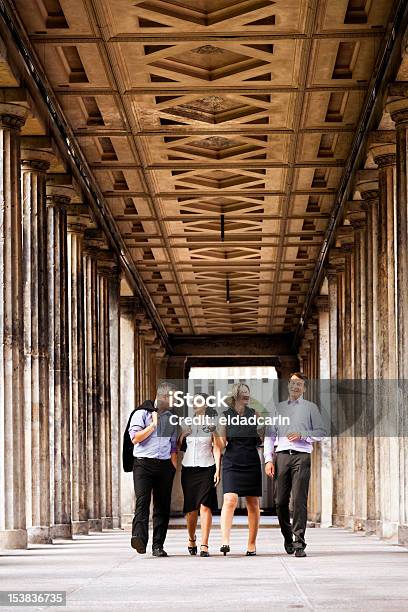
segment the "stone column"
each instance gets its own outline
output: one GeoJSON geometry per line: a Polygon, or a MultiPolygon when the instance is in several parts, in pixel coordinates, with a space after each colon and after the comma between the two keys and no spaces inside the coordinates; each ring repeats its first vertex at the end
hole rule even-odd
{"type": "Polygon", "coordinates": [[[352,226],[354,233],[354,265],[353,269],[354,289],[354,319],[353,323],[355,340],[354,347],[354,374],[355,384],[354,388],[355,412],[354,446],[355,468],[355,497],[353,531],[365,531],[367,516],[367,473],[366,466],[367,444],[366,411],[366,344],[367,340],[366,333],[366,313],[367,309],[366,294],[366,216],[361,204],[361,200],[349,201],[347,216],[352,226]]]}
{"type": "Polygon", "coordinates": [[[74,194],[72,187],[47,183],[47,249],[49,348],[49,392],[50,414],[51,482],[51,538],[72,538],[71,509],[71,488],[70,459],[71,421],[69,393],[69,368],[68,297],[67,224],[67,207],[74,194]]]}
{"type": "Polygon", "coordinates": [[[395,284],[395,242],[394,238],[395,226],[396,204],[395,192],[396,188],[396,162],[395,145],[379,145],[371,148],[373,159],[378,166],[379,180],[378,248],[377,293],[377,334],[378,378],[383,382],[381,388],[381,400],[377,417],[381,426],[379,462],[381,523],[378,535],[385,537],[391,537],[397,533],[399,518],[399,445],[398,438],[391,437],[391,424],[395,418],[395,407],[397,403],[396,385],[397,373],[397,344],[395,284]]]}
{"type": "Polygon", "coordinates": [[[0,382],[0,548],[26,548],[27,544],[24,467],[25,447],[23,370],[23,274],[21,241],[22,231],[20,148],[19,131],[25,121],[27,109],[18,105],[0,103],[0,190],[1,194],[0,211],[0,361],[2,369],[0,382]]]}
{"type": "MultiPolygon", "coordinates": [[[[132,296],[128,297],[122,297],[120,301],[120,359],[121,367],[120,412],[121,421],[120,430],[122,433],[125,429],[130,413],[139,402],[137,398],[137,360],[138,356],[137,337],[137,328],[135,316],[135,310],[138,306],[139,302],[138,298],[132,296]]],[[[130,529],[134,513],[135,501],[132,473],[125,473],[121,468],[120,477],[120,488],[121,502],[120,513],[121,527],[130,529]]]]}
{"type": "Polygon", "coordinates": [[[86,444],[87,426],[87,420],[85,374],[85,329],[84,306],[84,280],[83,249],[84,233],[90,221],[88,207],[81,203],[71,203],[68,209],[68,284],[69,354],[70,378],[70,399],[72,419],[71,446],[71,475],[72,497],[72,529],[74,534],[87,534],[89,529],[88,522],[88,515],[87,448],[86,444]]]}
{"type": "Polygon", "coordinates": [[[398,416],[399,452],[400,460],[400,509],[398,535],[399,543],[408,546],[408,419],[407,415],[408,393],[408,303],[407,295],[408,277],[408,164],[407,160],[408,152],[408,98],[392,100],[387,106],[396,127],[396,190],[397,196],[396,219],[396,232],[397,236],[396,245],[396,285],[398,326],[398,416]]]}
{"type": "Polygon", "coordinates": [[[97,265],[98,250],[95,246],[88,229],[85,233],[85,239],[83,253],[84,279],[85,345],[86,403],[87,434],[86,443],[87,451],[86,455],[87,469],[87,489],[88,519],[89,531],[102,531],[102,526],[100,502],[100,484],[99,463],[100,443],[99,430],[100,426],[99,415],[98,392],[98,318],[97,295],[98,288],[97,265]]]}
{"type": "Polygon", "coordinates": [[[111,441],[112,470],[111,474],[112,486],[112,507],[113,527],[116,528],[120,527],[120,480],[122,469],[122,430],[120,411],[120,392],[121,386],[120,379],[121,375],[120,346],[120,268],[115,259],[113,259],[109,277],[109,321],[110,343],[110,395],[111,429],[110,435],[111,441]]]}
{"type": "MultiPolygon", "coordinates": [[[[353,352],[354,348],[353,321],[354,290],[353,281],[354,255],[354,239],[352,227],[348,225],[342,225],[338,231],[338,241],[345,258],[343,296],[343,323],[342,327],[343,335],[342,378],[348,388],[352,391],[352,380],[354,376],[354,357],[353,352]]],[[[354,523],[354,507],[355,499],[354,494],[355,478],[354,467],[355,463],[354,450],[354,407],[351,395],[345,394],[343,404],[344,428],[341,434],[340,442],[342,449],[340,456],[342,463],[342,471],[344,475],[344,488],[343,492],[344,502],[344,527],[352,527],[354,523]]]]}
{"type": "Polygon", "coordinates": [[[112,501],[112,462],[111,439],[111,416],[110,393],[110,340],[109,317],[109,281],[111,273],[111,255],[107,250],[101,249],[97,258],[98,281],[98,360],[97,364],[98,374],[98,388],[99,408],[98,412],[100,444],[99,455],[100,494],[102,529],[113,529],[112,501]]]}
{"type": "Polygon", "coordinates": [[[21,151],[22,171],[22,192],[23,230],[22,234],[23,254],[23,284],[24,371],[25,469],[26,497],[26,516],[28,539],[29,543],[51,543],[50,528],[50,469],[48,371],[49,367],[48,352],[48,321],[47,302],[48,298],[47,267],[47,224],[46,195],[46,173],[54,156],[47,151],[24,149],[21,151]]]}
{"type": "Polygon", "coordinates": [[[329,299],[329,310],[330,326],[329,330],[330,340],[330,377],[332,382],[331,397],[332,445],[333,494],[332,499],[332,507],[333,525],[344,526],[344,497],[343,493],[344,477],[342,466],[344,442],[344,424],[337,389],[337,381],[342,378],[343,342],[343,298],[344,270],[345,260],[344,255],[338,247],[334,247],[330,250],[329,259],[329,265],[327,271],[329,299]]]}
{"type": "Polygon", "coordinates": [[[365,416],[366,438],[366,455],[365,459],[367,488],[366,495],[366,516],[365,532],[367,536],[376,533],[379,519],[378,506],[376,499],[377,481],[378,470],[376,466],[376,449],[381,439],[375,437],[375,389],[377,373],[376,352],[377,323],[376,319],[377,303],[377,255],[378,233],[378,216],[379,196],[377,171],[367,170],[358,172],[356,188],[360,193],[362,198],[362,206],[366,212],[367,220],[366,243],[364,262],[366,272],[365,276],[366,288],[366,341],[365,345],[366,357],[366,412],[365,416]]]}
{"type": "MultiPolygon", "coordinates": [[[[330,405],[330,389],[329,385],[330,377],[330,329],[329,306],[329,296],[325,294],[321,294],[316,299],[316,305],[319,317],[319,371],[320,393],[320,408],[322,412],[325,424],[329,425],[330,405]]],[[[332,463],[332,442],[331,433],[329,430],[327,438],[320,443],[320,450],[321,460],[320,464],[321,476],[321,517],[320,519],[321,527],[327,527],[332,525],[333,478],[332,463]]]]}

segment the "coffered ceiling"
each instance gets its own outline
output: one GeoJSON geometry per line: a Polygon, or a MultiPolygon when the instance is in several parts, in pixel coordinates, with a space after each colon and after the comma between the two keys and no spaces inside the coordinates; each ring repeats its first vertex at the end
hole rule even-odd
{"type": "Polygon", "coordinates": [[[194,0],[15,0],[15,5],[62,108],[132,254],[133,259],[169,334],[270,333],[295,330],[357,124],[392,5],[391,0],[194,0]]]}

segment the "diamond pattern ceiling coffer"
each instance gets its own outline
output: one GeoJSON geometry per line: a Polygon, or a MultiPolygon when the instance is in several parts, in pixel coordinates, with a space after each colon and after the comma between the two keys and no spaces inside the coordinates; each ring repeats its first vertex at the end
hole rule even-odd
{"type": "Polygon", "coordinates": [[[139,14],[141,12],[152,17],[155,21],[150,20],[145,17],[139,16],[139,26],[147,28],[168,26],[172,24],[176,25],[181,21],[205,27],[218,25],[237,17],[243,25],[249,25],[252,20],[252,25],[274,25],[275,21],[274,16],[270,10],[275,3],[270,0],[196,0],[188,5],[181,3],[176,0],[148,0],[135,4],[139,14]],[[258,14],[262,14],[260,20],[258,14]],[[266,13],[263,9],[267,9],[266,13]]]}

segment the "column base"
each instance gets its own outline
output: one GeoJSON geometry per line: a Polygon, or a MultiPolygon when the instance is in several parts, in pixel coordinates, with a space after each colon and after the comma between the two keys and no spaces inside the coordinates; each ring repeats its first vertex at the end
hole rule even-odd
{"type": "Polygon", "coordinates": [[[12,530],[8,530],[0,531],[0,549],[26,549],[28,542],[27,531],[24,529],[16,529],[12,530]]]}
{"type": "Polygon", "coordinates": [[[345,527],[345,517],[344,515],[334,514],[333,517],[333,525],[339,527],[345,527]]]}
{"type": "Polygon", "coordinates": [[[102,528],[105,529],[113,529],[113,518],[111,517],[102,517],[102,528]]]}
{"type": "Polygon", "coordinates": [[[88,519],[88,524],[89,532],[102,532],[102,520],[100,519],[88,519]]]}
{"type": "Polygon", "coordinates": [[[27,528],[28,543],[33,544],[52,544],[52,540],[49,526],[33,526],[27,528]]]}
{"type": "Polygon", "coordinates": [[[361,532],[366,531],[366,520],[362,518],[354,518],[353,525],[353,532],[361,532]]]}
{"type": "Polygon", "coordinates": [[[50,531],[52,540],[53,539],[72,539],[72,527],[71,523],[69,524],[60,524],[52,525],[50,531]]]}
{"type": "Polygon", "coordinates": [[[75,535],[88,535],[89,527],[88,521],[72,521],[72,534],[75,535]]]}
{"type": "Polygon", "coordinates": [[[378,520],[374,519],[367,519],[365,522],[365,535],[369,536],[370,535],[374,535],[377,533],[378,525],[378,520]]]}
{"type": "Polygon", "coordinates": [[[398,532],[398,543],[402,546],[408,547],[408,525],[399,525],[398,532]]]}
{"type": "Polygon", "coordinates": [[[134,515],[132,514],[122,514],[121,517],[121,525],[124,529],[128,528],[132,526],[133,518],[134,515]]]}
{"type": "Polygon", "coordinates": [[[120,528],[121,526],[120,518],[118,517],[113,517],[113,528],[120,528]]]}
{"type": "Polygon", "coordinates": [[[398,533],[398,523],[390,521],[379,521],[378,524],[376,533],[380,538],[385,539],[392,539],[396,537],[398,533]]]}

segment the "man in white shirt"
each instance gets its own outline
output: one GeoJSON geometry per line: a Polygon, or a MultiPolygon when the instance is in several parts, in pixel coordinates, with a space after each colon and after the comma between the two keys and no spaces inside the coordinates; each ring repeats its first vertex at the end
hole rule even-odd
{"type": "Polygon", "coordinates": [[[264,443],[265,473],[269,477],[276,478],[276,508],[286,552],[297,557],[305,557],[305,535],[307,519],[307,504],[310,476],[311,454],[314,442],[322,440],[327,434],[319,409],[315,404],[304,399],[303,395],[306,387],[306,378],[301,372],[296,372],[290,377],[288,385],[289,399],[278,404],[276,411],[280,417],[287,417],[286,421],[282,418],[277,422],[290,423],[285,425],[274,425],[267,428],[264,443]],[[290,521],[289,504],[291,493],[293,506],[293,525],[290,521]]]}

